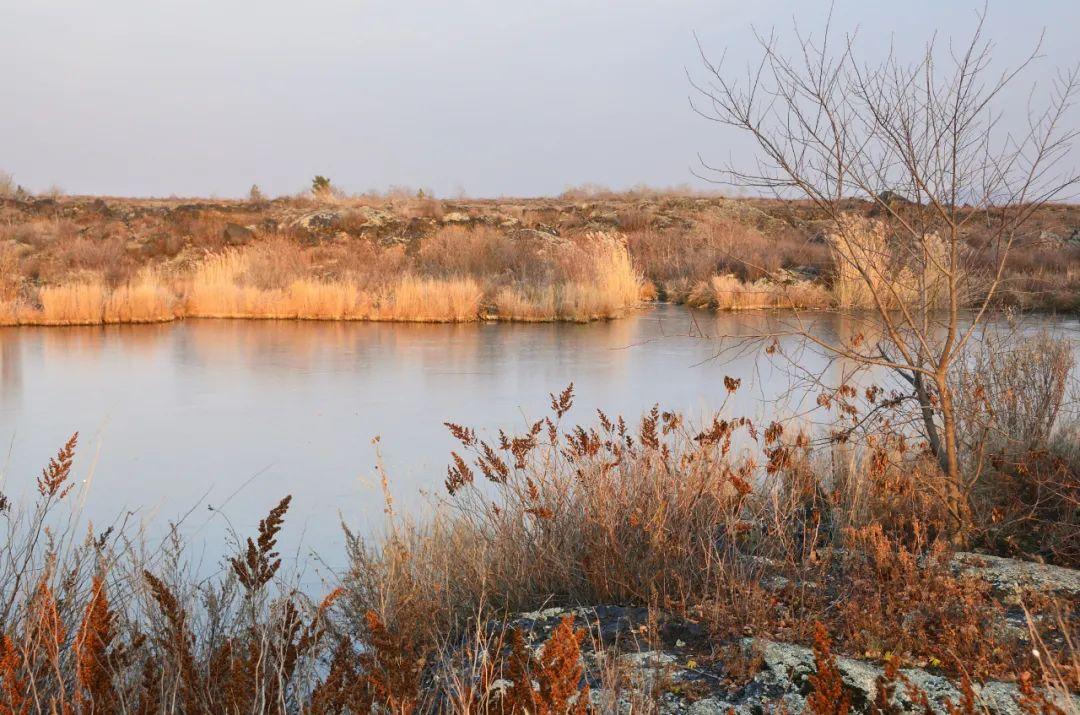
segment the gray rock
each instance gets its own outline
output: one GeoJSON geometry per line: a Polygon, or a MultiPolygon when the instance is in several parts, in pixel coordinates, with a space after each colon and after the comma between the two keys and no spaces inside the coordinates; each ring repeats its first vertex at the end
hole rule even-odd
{"type": "MultiPolygon", "coordinates": [[[[637,607],[601,606],[589,608],[548,608],[519,615],[509,623],[524,630],[528,649],[540,649],[563,617],[572,617],[577,628],[588,628],[593,637],[584,639],[582,655],[592,703],[598,713],[639,713],[643,703],[666,715],[725,715],[732,711],[741,715],[759,715],[782,710],[792,713],[804,712],[811,688],[810,677],[817,671],[813,651],[807,647],[747,637],[738,644],[749,659],[760,660],[761,668],[737,689],[730,689],[725,662],[699,655],[710,651],[710,641],[682,619],[637,607]],[[618,693],[605,689],[609,684],[602,676],[614,662],[620,670],[622,686],[618,693]],[[646,625],[652,630],[652,638],[643,638],[646,625]],[[698,651],[686,641],[697,641],[698,651]]],[[[892,700],[901,712],[922,712],[915,700],[916,693],[925,693],[933,713],[946,713],[948,702],[960,703],[963,695],[956,683],[944,677],[915,667],[899,671],[908,685],[898,680],[892,700]]],[[[866,712],[876,697],[879,678],[885,673],[879,664],[846,657],[835,657],[836,665],[851,700],[853,712],[866,712]]],[[[974,688],[980,711],[995,715],[1020,715],[1017,685],[1004,682],[990,682],[974,688]]],[[[1080,712],[1080,696],[1074,696],[1070,704],[1062,703],[1066,712],[1080,712]]]]}
{"type": "Polygon", "coordinates": [[[988,582],[995,591],[1007,596],[1014,596],[1021,590],[1028,589],[1067,598],[1080,598],[1080,570],[967,552],[958,552],[953,557],[952,566],[957,573],[979,577],[988,582]]]}
{"type": "MultiPolygon", "coordinates": [[[[784,693],[805,693],[808,689],[807,679],[815,670],[813,650],[805,647],[766,641],[748,641],[744,641],[744,647],[761,649],[765,667],[747,689],[752,691],[754,683],[765,686],[765,693],[776,692],[777,687],[784,693]]],[[[884,669],[874,664],[849,658],[837,657],[836,663],[845,686],[852,695],[853,708],[860,711],[873,701],[877,690],[877,679],[883,675],[884,669]]],[[[963,699],[959,688],[948,679],[920,669],[901,669],[901,673],[913,687],[925,693],[932,709],[937,713],[947,713],[947,702],[958,703],[963,699]]],[[[978,702],[984,712],[994,715],[1019,715],[1021,711],[1018,704],[1019,690],[1015,684],[1002,682],[991,682],[974,688],[978,702]]],[[[903,684],[898,683],[894,695],[894,703],[906,712],[919,712],[916,704],[903,684]]],[[[1074,710],[1080,709],[1080,696],[1073,696],[1071,705],[1074,710]]],[[[762,703],[757,697],[748,698],[762,703]]]]}
{"type": "Polygon", "coordinates": [[[398,218],[393,212],[381,210],[370,206],[361,206],[350,213],[350,224],[358,226],[363,229],[376,230],[385,228],[393,225],[398,222],[398,218]],[[358,221],[354,220],[357,218],[361,219],[358,221]]]}
{"type": "Polygon", "coordinates": [[[310,231],[323,231],[334,228],[340,223],[341,217],[336,211],[326,210],[320,210],[311,212],[302,215],[292,222],[292,226],[310,231]]]}

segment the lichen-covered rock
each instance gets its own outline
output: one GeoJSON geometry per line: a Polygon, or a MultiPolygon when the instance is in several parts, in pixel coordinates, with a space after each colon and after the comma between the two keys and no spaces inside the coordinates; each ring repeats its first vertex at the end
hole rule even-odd
{"type": "MultiPolygon", "coordinates": [[[[745,647],[762,649],[764,669],[753,678],[754,682],[764,685],[766,694],[781,691],[786,695],[794,693],[805,694],[809,689],[809,677],[816,671],[813,650],[801,646],[764,641],[747,641],[745,647]]],[[[836,664],[845,686],[852,698],[853,707],[859,711],[865,710],[876,697],[878,679],[884,675],[884,669],[878,665],[850,658],[837,657],[836,664]]],[[[915,691],[925,693],[932,710],[941,713],[947,712],[947,703],[959,704],[963,696],[959,688],[947,678],[919,669],[901,669],[900,673],[915,691]]],[[[1018,715],[1021,711],[1018,705],[1019,690],[1013,683],[991,682],[981,686],[974,685],[975,693],[986,712],[1002,715],[1018,715]]],[[[893,702],[904,711],[918,712],[919,708],[905,685],[897,684],[893,702]]],[[[750,700],[757,704],[763,703],[759,698],[751,696],[750,700]]],[[[1080,708],[1080,697],[1074,703],[1080,708]]]]}
{"type": "Polygon", "coordinates": [[[1006,596],[1011,596],[1022,590],[1031,590],[1050,595],[1068,598],[1080,598],[1080,570],[1070,569],[1056,566],[968,552],[957,552],[952,559],[953,568],[959,573],[978,577],[988,582],[995,591],[1006,596]]]}
{"type": "Polygon", "coordinates": [[[325,210],[319,210],[303,214],[292,222],[293,227],[311,231],[324,231],[335,227],[339,224],[341,217],[339,213],[335,211],[325,210]]]}
{"type": "Polygon", "coordinates": [[[394,225],[399,222],[398,217],[394,213],[368,206],[362,206],[355,211],[362,219],[359,223],[359,227],[363,229],[374,230],[383,229],[394,225]]]}
{"type": "MultiPolygon", "coordinates": [[[[744,662],[759,664],[756,671],[733,686],[724,660],[710,657],[715,645],[696,623],[639,607],[599,606],[592,608],[549,608],[519,615],[508,624],[523,631],[529,649],[540,649],[561,619],[569,615],[577,628],[588,628],[591,637],[585,639],[582,648],[591,702],[599,713],[629,713],[640,711],[642,701],[664,715],[725,715],[730,712],[745,715],[782,711],[797,713],[804,711],[816,666],[813,650],[804,646],[748,638],[736,644],[744,662]],[[621,689],[614,691],[604,677],[611,674],[613,665],[621,674],[621,689]]],[[[921,669],[900,669],[904,682],[896,683],[893,702],[903,712],[924,712],[915,700],[916,693],[924,693],[933,712],[946,713],[949,701],[958,705],[963,697],[958,685],[947,678],[921,669]]],[[[852,658],[836,657],[836,665],[855,712],[866,712],[875,699],[884,668],[878,664],[852,658]]],[[[981,708],[992,715],[1020,715],[1018,687],[1012,683],[994,682],[973,686],[981,708]]],[[[1072,706],[1080,711],[1080,697],[1074,697],[1072,706]]]]}

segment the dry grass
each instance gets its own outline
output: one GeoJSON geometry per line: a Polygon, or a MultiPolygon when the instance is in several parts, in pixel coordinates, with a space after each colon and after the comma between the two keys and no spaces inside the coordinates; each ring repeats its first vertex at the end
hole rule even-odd
{"type": "Polygon", "coordinates": [[[185,290],[185,314],[194,317],[227,318],[355,318],[364,296],[356,286],[344,281],[335,283],[297,279],[296,252],[288,249],[284,255],[275,255],[274,251],[233,249],[221,254],[210,256],[197,267],[185,290]]]}
{"type": "Polygon", "coordinates": [[[879,436],[874,448],[850,457],[848,473],[830,470],[831,457],[816,453],[804,435],[785,435],[777,423],[763,430],[746,419],[716,420],[704,429],[692,429],[677,415],[653,410],[636,429],[601,415],[599,426],[561,427],[571,393],[553,397],[553,414],[519,435],[507,435],[488,445],[468,428],[450,425],[466,456],[454,455],[446,482],[452,498],[438,519],[419,527],[393,524],[386,542],[373,544],[350,538],[353,567],[349,586],[354,609],[372,608],[420,641],[451,630],[478,610],[513,611],[533,608],[558,593],[558,603],[651,603],[657,597],[670,608],[704,608],[718,632],[741,637],[746,631],[808,642],[813,621],[822,620],[845,646],[859,653],[891,651],[915,659],[933,659],[1003,676],[1031,658],[1019,641],[997,640],[986,633],[989,621],[1005,613],[983,586],[950,574],[947,544],[935,537],[948,520],[935,492],[942,482],[935,463],[898,436],[879,436]],[[761,593],[757,582],[777,575],[798,583],[846,583],[848,588],[761,593]],[[428,616],[421,622],[394,620],[397,603],[417,607],[428,616]],[[738,443],[751,445],[748,452],[733,449],[738,443]]]}
{"type": "Polygon", "coordinates": [[[828,289],[823,286],[807,281],[795,281],[785,284],[761,280],[754,283],[747,283],[732,275],[712,276],[709,281],[698,284],[684,301],[691,306],[721,310],[736,310],[778,308],[801,309],[826,309],[831,306],[832,298],[828,289]]]}
{"type": "Polygon", "coordinates": [[[293,279],[282,288],[251,285],[248,280],[266,286],[281,285],[281,274],[293,278],[292,262],[283,270],[276,271],[266,262],[253,261],[248,251],[233,250],[210,258],[200,265],[187,288],[185,314],[193,317],[307,319],[384,320],[422,322],[455,322],[478,319],[481,290],[472,279],[422,279],[406,275],[377,293],[363,289],[352,279],[335,280],[293,279]]]}
{"type": "Polygon", "coordinates": [[[1080,454],[1075,423],[1071,425],[1076,410],[1066,402],[1069,385],[1075,384],[1073,343],[1042,333],[1032,336],[989,335],[969,359],[957,367],[959,434],[965,459],[965,470],[976,485],[972,506],[979,523],[988,524],[983,537],[988,547],[1003,553],[1034,554],[1072,567],[1080,567],[1080,530],[1074,528],[1080,497],[1080,454]]]}
{"type": "Polygon", "coordinates": [[[709,281],[712,276],[729,274],[751,283],[763,280],[783,282],[788,279],[787,270],[793,269],[824,272],[831,268],[831,261],[826,248],[778,220],[768,220],[760,227],[754,224],[755,216],[744,216],[733,201],[703,215],[690,228],[646,229],[632,232],[627,236],[631,254],[647,278],[657,284],[663,296],[682,302],[696,286],[709,281]]]}
{"type": "Polygon", "coordinates": [[[17,186],[12,175],[7,172],[0,171],[0,198],[13,198],[16,194],[17,190],[17,186]]]}
{"type": "Polygon", "coordinates": [[[527,238],[513,238],[505,231],[493,227],[480,225],[475,227],[447,226],[420,240],[416,255],[416,270],[426,275],[460,277],[467,276],[482,281],[503,280],[533,282],[545,276],[545,263],[537,251],[537,246],[527,238]]]}
{"type": "Polygon", "coordinates": [[[261,288],[255,285],[245,285],[240,282],[249,266],[249,256],[240,250],[231,250],[218,255],[210,256],[197,267],[185,292],[185,313],[193,317],[286,317],[273,310],[280,301],[280,293],[271,289],[261,288]]]}
{"type": "Polygon", "coordinates": [[[40,295],[41,306],[40,315],[41,322],[48,325],[65,325],[94,324],[102,322],[107,296],[106,288],[98,281],[90,281],[61,286],[41,288],[40,295]]]}
{"type": "Polygon", "coordinates": [[[440,200],[432,198],[424,198],[417,196],[414,198],[408,199],[398,202],[401,212],[406,218],[415,219],[431,219],[438,220],[442,219],[444,212],[443,204],[440,200]]]}
{"type": "Polygon", "coordinates": [[[500,289],[494,297],[495,316],[501,319],[522,321],[559,320],[585,321],[617,317],[639,304],[645,291],[644,283],[633,265],[626,247],[619,237],[601,233],[590,233],[573,242],[561,243],[547,248],[556,278],[546,285],[508,286],[500,289]]]}
{"type": "Polygon", "coordinates": [[[20,252],[16,244],[12,242],[2,242],[0,246],[0,304],[12,302],[18,298],[21,281],[19,273],[19,256],[20,252]]]}
{"type": "Polygon", "coordinates": [[[948,255],[946,243],[935,235],[930,235],[918,246],[899,243],[888,236],[886,225],[882,222],[849,214],[826,235],[835,260],[835,273],[832,288],[838,308],[873,308],[876,295],[886,309],[902,305],[924,305],[930,307],[942,305],[947,293],[946,274],[948,255]]]}
{"type": "MultiPolygon", "coordinates": [[[[490,317],[515,320],[591,320],[615,317],[640,303],[644,287],[630,260],[626,247],[617,236],[592,232],[568,242],[514,241],[494,230],[451,228],[422,243],[416,256],[408,256],[399,245],[381,249],[364,242],[359,252],[325,247],[310,249],[283,237],[211,253],[164,269],[146,269],[126,280],[113,284],[100,269],[96,252],[72,261],[71,265],[90,266],[68,274],[70,282],[28,290],[28,299],[20,295],[21,283],[13,281],[0,301],[0,321],[9,324],[93,324],[105,322],[147,322],[181,317],[458,322],[490,317]]],[[[19,250],[9,246],[0,256],[9,265],[18,266],[19,250]]]]}
{"type": "Polygon", "coordinates": [[[57,286],[47,286],[36,291],[37,306],[17,294],[0,302],[0,325],[92,325],[106,323],[139,323],[168,321],[176,318],[176,299],[172,290],[162,285],[159,278],[151,272],[146,272],[132,282],[109,288],[100,278],[92,276],[83,281],[57,286]]]}
{"type": "Polygon", "coordinates": [[[290,317],[319,320],[336,320],[361,319],[371,315],[373,310],[371,297],[355,283],[350,281],[319,281],[309,280],[296,280],[289,285],[283,300],[289,306],[282,311],[290,317]]]}
{"type": "Polygon", "coordinates": [[[103,319],[104,323],[137,323],[162,322],[174,319],[176,315],[177,303],[174,292],[162,283],[161,277],[147,270],[132,282],[116,287],[110,291],[104,306],[103,319]]]}
{"type": "Polygon", "coordinates": [[[476,320],[479,315],[482,291],[473,279],[423,279],[410,276],[405,276],[392,286],[392,291],[380,304],[374,315],[380,320],[423,322],[460,322],[476,320]]]}

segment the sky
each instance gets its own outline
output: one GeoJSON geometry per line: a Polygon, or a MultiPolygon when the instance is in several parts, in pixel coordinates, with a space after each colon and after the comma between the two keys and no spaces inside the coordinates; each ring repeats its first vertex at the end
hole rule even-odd
{"type": "MultiPolygon", "coordinates": [[[[752,27],[790,37],[793,23],[816,31],[829,13],[829,0],[594,0],[468,0],[425,2],[414,0],[28,0],[0,0],[0,167],[33,192],[56,186],[69,193],[144,196],[242,196],[254,182],[270,195],[301,191],[320,173],[348,192],[420,186],[440,196],[547,196],[584,183],[620,189],[637,185],[710,187],[694,176],[699,154],[708,160],[753,160],[748,138],[698,117],[690,108],[688,75],[701,67],[695,32],[708,54],[740,67],[753,58],[752,27]]],[[[858,30],[869,55],[893,42],[901,52],[917,50],[934,30],[963,37],[970,33],[982,0],[908,0],[904,3],[835,0],[832,21],[839,31],[858,30]]],[[[1080,3],[1073,0],[991,0],[986,30],[1003,62],[1018,59],[1046,31],[1043,56],[1027,77],[1045,84],[1056,68],[1080,61],[1075,35],[1080,23],[1080,3]]]]}

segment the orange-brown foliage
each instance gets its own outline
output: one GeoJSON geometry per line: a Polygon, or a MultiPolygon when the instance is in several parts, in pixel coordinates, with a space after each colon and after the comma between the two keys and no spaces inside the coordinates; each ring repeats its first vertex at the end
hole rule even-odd
{"type": "Polygon", "coordinates": [[[283,526],[285,514],[291,501],[291,495],[286,495],[269,513],[267,517],[259,522],[257,540],[248,539],[244,558],[234,557],[229,560],[242,585],[250,592],[257,590],[266,585],[282,565],[279,555],[274,549],[277,542],[277,536],[283,526]]]}
{"type": "Polygon", "coordinates": [[[588,712],[589,686],[581,683],[583,674],[580,646],[585,634],[584,630],[574,630],[572,617],[566,615],[554,630],[537,657],[530,657],[520,631],[516,629],[511,632],[511,652],[507,674],[511,682],[500,704],[502,712],[519,715],[582,715],[588,712]]]}
{"type": "Polygon", "coordinates": [[[117,695],[113,682],[113,674],[116,663],[110,651],[116,638],[116,616],[110,608],[104,581],[100,575],[95,575],[91,585],[91,595],[74,644],[75,672],[78,689],[76,693],[76,703],[80,710],[91,712],[108,712],[117,706],[117,695]]]}
{"type": "Polygon", "coordinates": [[[845,688],[838,668],[831,650],[831,644],[827,629],[820,623],[815,623],[813,639],[816,672],[808,678],[811,688],[811,692],[807,699],[807,711],[815,715],[848,715],[851,708],[850,697],[845,688]]]}

